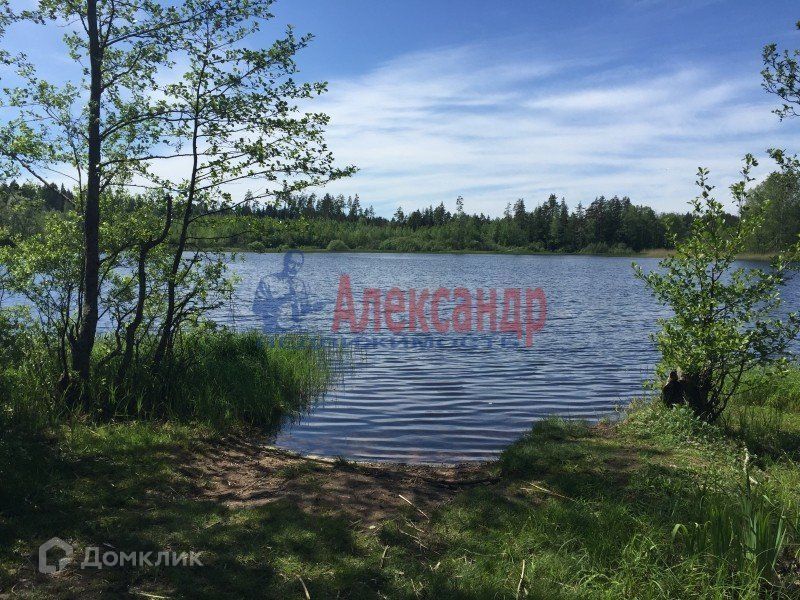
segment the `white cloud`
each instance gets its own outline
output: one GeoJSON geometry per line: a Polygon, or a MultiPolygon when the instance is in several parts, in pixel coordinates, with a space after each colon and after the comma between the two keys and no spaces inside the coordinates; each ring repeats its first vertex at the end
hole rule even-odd
{"type": "Polygon", "coordinates": [[[518,53],[513,59],[498,59],[487,47],[471,46],[404,55],[361,76],[330,82],[330,92],[314,107],[332,115],[328,139],[340,162],[357,164],[361,170],[354,178],[329,185],[329,192],[357,193],[387,216],[400,204],[407,210],[442,201],[451,207],[459,193],[465,197],[468,211],[500,214],[508,201],[524,196],[530,205],[543,201],[550,192],[565,196],[571,205],[590,202],[596,195],[628,195],[635,201],[662,210],[683,210],[694,192],[695,171],[700,164],[709,168],[725,199],[727,185],[735,179],[741,157],[747,152],[759,153],[770,146],[790,146],[796,124],[780,124],[770,111],[775,102],[759,89],[758,72],[720,72],[692,66],[650,72],[623,70],[599,63],[531,61],[518,53]]]}
{"type": "MultiPolygon", "coordinates": [[[[330,92],[309,107],[332,115],[328,141],[340,164],[355,164],[362,170],[351,179],[333,182],[325,189],[334,193],[360,194],[364,202],[374,205],[379,214],[390,216],[398,205],[408,210],[444,201],[452,211],[457,195],[464,195],[467,210],[499,215],[507,203],[524,196],[529,207],[545,200],[551,192],[565,197],[570,205],[589,202],[599,195],[628,195],[635,201],[662,210],[682,210],[693,195],[696,167],[708,166],[724,200],[745,152],[761,153],[770,146],[797,149],[798,122],[779,123],[771,111],[777,103],[761,90],[757,64],[677,63],[664,57],[663,64],[633,67],[624,49],[592,42],[602,49],[593,56],[570,57],[566,38],[555,60],[546,51],[519,47],[519,39],[482,45],[459,46],[402,55],[363,74],[330,80],[330,92]]],[[[185,172],[186,161],[169,161],[156,167],[163,176],[185,172]]],[[[229,187],[235,195],[263,188],[255,181],[229,187]]],[[[46,61],[62,78],[75,75],[58,61],[46,61]]],[[[56,55],[55,44],[37,49],[46,56],[56,55]]],[[[766,159],[759,171],[762,176],[770,170],[766,159]]]]}

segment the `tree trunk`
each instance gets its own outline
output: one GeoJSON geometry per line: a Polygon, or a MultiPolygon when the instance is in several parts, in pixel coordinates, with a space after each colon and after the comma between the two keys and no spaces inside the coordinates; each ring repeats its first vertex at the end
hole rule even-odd
{"type": "Polygon", "coordinates": [[[137,331],[143,319],[146,296],[146,262],[148,250],[143,244],[138,255],[137,268],[138,294],[134,317],[131,322],[127,325],[125,332],[124,347],[123,355],[115,377],[115,388],[119,389],[124,382],[133,357],[134,345],[137,331]]]}
{"type": "Polygon", "coordinates": [[[162,326],[162,333],[154,355],[154,364],[157,369],[161,367],[163,360],[172,349],[175,325],[176,293],[177,279],[181,264],[183,254],[186,247],[188,231],[191,220],[197,183],[197,174],[199,161],[198,148],[199,124],[198,110],[199,92],[195,102],[195,114],[192,141],[192,151],[193,157],[192,168],[186,202],[184,209],[179,236],[167,284],[167,305],[164,322],[162,326]]]}
{"type": "Polygon", "coordinates": [[[115,388],[120,388],[124,381],[132,361],[137,331],[143,320],[147,293],[147,280],[146,263],[149,252],[163,242],[168,235],[172,224],[172,214],[173,208],[172,197],[168,195],[167,200],[165,223],[162,231],[157,237],[144,242],[140,245],[137,263],[137,280],[138,284],[137,301],[133,319],[128,325],[125,332],[124,353],[115,377],[115,388]]]}
{"type": "Polygon", "coordinates": [[[696,416],[707,421],[711,421],[716,418],[714,402],[711,397],[712,385],[711,370],[705,370],[698,374],[689,373],[684,375],[684,393],[687,403],[692,409],[696,416]]]}
{"type": "Polygon", "coordinates": [[[100,255],[99,244],[100,208],[100,171],[101,151],[100,112],[102,88],[101,70],[102,66],[102,53],[98,28],[97,0],[87,0],[87,25],[89,40],[90,84],[89,99],[87,188],[84,210],[84,245],[83,294],[80,309],[80,323],[72,350],[73,369],[77,372],[79,385],[77,400],[84,403],[89,398],[91,373],[91,356],[95,340],[98,318],[100,255]]]}

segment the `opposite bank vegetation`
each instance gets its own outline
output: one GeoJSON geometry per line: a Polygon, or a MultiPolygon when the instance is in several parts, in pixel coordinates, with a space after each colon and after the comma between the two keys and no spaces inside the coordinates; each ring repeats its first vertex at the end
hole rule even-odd
{"type": "MultiPolygon", "coordinates": [[[[249,197],[212,206],[201,204],[196,208],[188,234],[188,247],[197,250],[272,252],[299,249],[306,251],[437,252],[501,252],[523,254],[549,253],[624,256],[660,256],[673,251],[675,243],[688,235],[693,217],[691,213],[657,213],[649,207],[634,205],[629,198],[597,198],[585,208],[580,203],[571,212],[564,201],[552,196],[544,203],[529,210],[520,199],[499,218],[465,213],[460,198],[454,214],[442,205],[414,211],[407,217],[400,208],[392,219],[377,217],[371,207],[363,211],[358,197],[298,194],[279,196],[274,202],[258,204],[249,197]]],[[[789,248],[800,233],[800,180],[795,172],[777,171],[748,191],[745,207],[765,212],[764,224],[745,244],[742,257],[764,259],[789,248]]],[[[0,228],[11,234],[22,229],[29,234],[41,227],[45,214],[69,209],[61,195],[72,196],[67,190],[55,192],[53,186],[0,183],[0,228]]],[[[165,240],[175,246],[181,241],[173,232],[165,240]]],[[[728,214],[726,218],[733,225],[740,216],[728,214]]]]}

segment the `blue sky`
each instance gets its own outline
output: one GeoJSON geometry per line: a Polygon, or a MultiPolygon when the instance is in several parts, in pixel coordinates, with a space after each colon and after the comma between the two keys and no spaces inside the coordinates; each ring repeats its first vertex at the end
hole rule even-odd
{"type": "MultiPolygon", "coordinates": [[[[452,208],[458,194],[464,195],[467,210],[500,214],[507,203],[523,196],[530,206],[544,200],[551,192],[565,197],[570,205],[601,195],[623,194],[661,210],[682,209],[694,193],[695,170],[700,164],[710,168],[722,198],[737,172],[742,154],[777,146],[798,149],[798,123],[780,122],[771,112],[776,102],[760,88],[761,48],[769,41],[800,48],[800,38],[793,26],[800,16],[795,2],[612,1],[574,2],[439,0],[434,1],[294,0],[276,3],[278,21],[315,34],[317,40],[299,58],[305,76],[329,80],[331,93],[319,103],[333,118],[329,139],[338,157],[362,169],[353,179],[331,185],[332,192],[357,193],[382,214],[390,214],[398,203],[407,209],[441,201],[452,208]]],[[[764,160],[760,175],[770,169],[764,160]]]]}
{"type": "MultiPolygon", "coordinates": [[[[463,195],[467,211],[500,215],[507,204],[522,196],[530,208],[554,193],[572,205],[591,202],[598,195],[624,195],[660,210],[682,210],[693,195],[696,167],[708,166],[723,200],[746,151],[765,158],[758,172],[762,177],[771,170],[763,150],[777,146],[800,152],[800,121],[780,123],[771,110],[778,104],[760,88],[761,47],[771,41],[793,48],[800,47],[800,34],[793,28],[800,15],[797,2],[743,2],[623,0],[553,2],[500,0],[493,3],[470,0],[277,0],[274,9],[276,20],[260,35],[267,44],[290,22],[301,33],[315,33],[314,43],[297,58],[304,78],[328,80],[330,92],[313,107],[331,114],[328,141],[340,162],[358,165],[359,174],[328,186],[333,193],[358,194],[380,214],[390,216],[399,204],[407,210],[443,201],[452,211],[457,195],[463,195]]],[[[30,54],[54,55],[57,49],[45,36],[16,31],[7,38],[30,54]]],[[[49,61],[56,70],[65,59],[49,61]]]]}

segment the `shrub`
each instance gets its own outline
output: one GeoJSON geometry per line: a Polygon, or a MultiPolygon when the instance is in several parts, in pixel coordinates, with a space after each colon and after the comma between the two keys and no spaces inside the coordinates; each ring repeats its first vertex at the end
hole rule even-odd
{"type": "Polygon", "coordinates": [[[330,241],[327,247],[327,251],[332,252],[345,252],[350,250],[349,246],[343,241],[339,239],[334,239],[330,241]]]}
{"type": "Polygon", "coordinates": [[[610,246],[610,245],[604,242],[598,242],[589,244],[580,250],[580,254],[598,255],[617,256],[629,256],[635,252],[630,247],[625,244],[620,242],[610,246]]]}
{"type": "Polygon", "coordinates": [[[385,240],[380,244],[379,249],[384,251],[403,252],[416,252],[421,250],[424,248],[417,239],[409,236],[402,236],[400,237],[385,240]]]}
{"type": "Polygon", "coordinates": [[[257,240],[251,242],[246,246],[249,251],[258,253],[266,251],[266,245],[262,242],[257,240]]]}
{"type": "Polygon", "coordinates": [[[604,242],[598,242],[589,244],[583,248],[580,252],[581,254],[598,255],[603,255],[608,254],[609,250],[609,246],[604,242]]]}
{"type": "Polygon", "coordinates": [[[545,249],[542,243],[538,241],[535,241],[528,244],[527,249],[530,252],[538,253],[540,252],[544,252],[545,249]]]}
{"type": "Polygon", "coordinates": [[[756,161],[748,154],[742,173],[742,179],[731,187],[734,197],[738,201],[742,215],[737,225],[730,225],[723,205],[712,197],[707,170],[700,169],[697,182],[701,192],[693,201],[691,233],[687,239],[675,244],[675,255],[660,261],[660,269],[646,273],[635,264],[636,273],[655,297],[672,310],[673,317],[660,320],[661,330],[653,337],[663,358],[658,368],[662,376],[674,369],[682,371],[685,379],[684,390],[687,401],[698,416],[712,422],[721,415],[731,397],[737,392],[743,375],[758,367],[784,364],[791,351],[791,342],[800,330],[800,314],[791,313],[783,319],[775,315],[782,303],[780,292],[793,268],[790,254],[775,256],[768,269],[733,267],[738,254],[744,251],[746,242],[763,224],[763,213],[745,211],[746,186],[752,179],[749,174],[756,161]]]}
{"type": "Polygon", "coordinates": [[[632,255],[633,251],[630,247],[623,243],[616,243],[608,250],[608,254],[612,256],[627,256],[632,255]]]}

